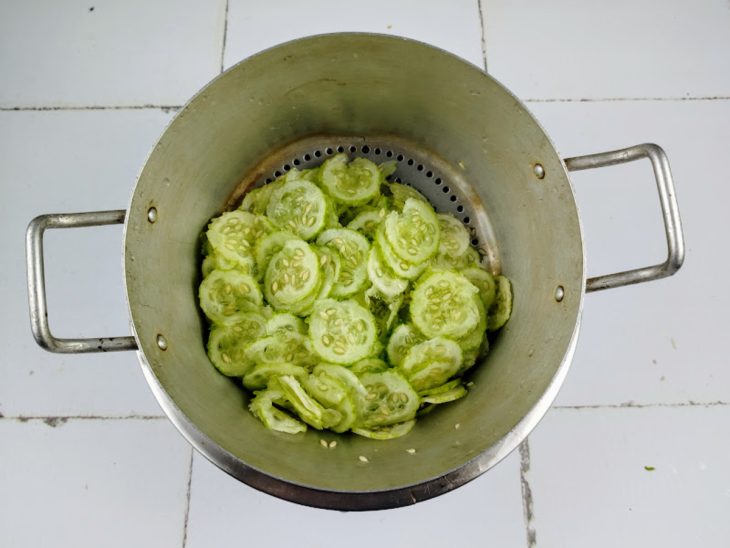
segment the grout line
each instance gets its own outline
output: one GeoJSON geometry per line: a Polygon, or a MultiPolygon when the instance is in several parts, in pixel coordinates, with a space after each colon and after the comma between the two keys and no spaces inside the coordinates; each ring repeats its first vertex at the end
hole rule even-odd
{"type": "Polygon", "coordinates": [[[537,545],[536,532],[534,526],[534,517],[533,500],[531,488],[527,478],[530,468],[530,453],[528,439],[526,439],[519,445],[520,463],[520,477],[523,507],[523,511],[525,522],[528,548],[535,548],[537,545]]]}
{"type": "Polygon", "coordinates": [[[228,26],[229,2],[231,0],[225,0],[225,7],[224,26],[223,31],[221,51],[220,62],[220,72],[222,73],[224,70],[224,57],[226,46],[228,26]]]}
{"type": "Polygon", "coordinates": [[[483,0],[477,0],[478,9],[479,13],[479,18],[481,30],[480,37],[481,35],[481,44],[482,58],[485,71],[488,72],[487,58],[486,45],[486,32],[484,14],[483,6],[482,4],[483,0]]]}
{"type": "Polygon", "coordinates": [[[143,421],[152,420],[162,420],[168,418],[163,415],[137,415],[105,416],[82,415],[72,416],[27,416],[23,415],[15,416],[5,416],[0,413],[0,421],[15,421],[23,423],[31,421],[41,421],[45,423],[49,426],[54,427],[64,424],[69,421],[86,420],[92,420],[101,421],[110,420],[114,421],[125,420],[139,420],[143,421]]]}
{"type": "Polygon", "coordinates": [[[556,103],[587,102],[614,102],[647,101],[664,101],[668,102],[675,101],[723,101],[730,100],[730,96],[687,96],[683,97],[620,97],[586,98],[528,98],[523,101],[527,103],[556,103]]]}
{"type": "Polygon", "coordinates": [[[184,517],[183,532],[182,548],[185,548],[187,541],[190,505],[191,495],[191,488],[193,468],[193,463],[194,451],[192,447],[190,449],[190,458],[189,465],[187,486],[186,497],[186,505],[184,517]]]}
{"type": "Polygon", "coordinates": [[[148,104],[144,105],[130,105],[108,106],[29,106],[7,107],[0,107],[0,111],[5,112],[10,112],[14,111],[27,112],[66,111],[91,111],[114,110],[161,110],[166,113],[179,110],[183,107],[180,105],[157,105],[148,104]]]}
{"type": "Polygon", "coordinates": [[[576,405],[572,406],[568,405],[558,405],[552,406],[552,409],[566,409],[570,410],[599,409],[646,408],[670,408],[693,407],[713,407],[730,406],[730,402],[719,401],[711,402],[697,402],[693,401],[674,403],[653,403],[641,404],[630,401],[619,404],[576,405]]]}

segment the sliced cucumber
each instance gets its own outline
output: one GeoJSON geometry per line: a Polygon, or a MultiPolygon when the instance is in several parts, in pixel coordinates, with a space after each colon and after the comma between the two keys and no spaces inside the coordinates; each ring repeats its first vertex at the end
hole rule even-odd
{"type": "Polygon", "coordinates": [[[396,209],[398,211],[402,211],[406,201],[409,199],[414,199],[428,203],[428,200],[419,192],[413,188],[399,183],[389,183],[387,186],[392,198],[392,203],[391,207],[396,209]]]}
{"type": "Polygon", "coordinates": [[[285,363],[294,364],[306,367],[313,367],[316,361],[309,338],[299,333],[290,331],[278,331],[271,335],[260,338],[249,345],[247,352],[247,356],[258,365],[265,364],[274,364],[285,363]]]}
{"type": "Polygon", "coordinates": [[[384,222],[385,234],[388,242],[397,256],[403,260],[415,264],[421,264],[435,255],[438,250],[440,238],[439,223],[433,208],[427,203],[409,197],[406,201],[400,214],[393,212],[389,213],[384,222]]]}
{"type": "Polygon", "coordinates": [[[272,192],[285,184],[281,179],[258,188],[252,189],[246,192],[242,203],[239,209],[243,211],[249,212],[260,215],[264,215],[265,214],[272,192]]]}
{"type": "Polygon", "coordinates": [[[351,390],[342,382],[341,377],[334,376],[320,368],[316,368],[303,383],[306,391],[326,408],[333,409],[339,413],[340,417],[339,421],[328,426],[332,430],[339,433],[349,430],[356,420],[357,410],[351,390]]]}
{"type": "Polygon", "coordinates": [[[462,382],[460,378],[456,378],[441,385],[430,389],[424,390],[419,392],[419,396],[422,398],[427,396],[436,395],[442,393],[447,392],[459,386],[462,382]]]}
{"type": "Polygon", "coordinates": [[[237,319],[239,314],[245,312],[255,312],[260,310],[262,303],[262,296],[258,285],[252,277],[235,270],[228,271],[214,270],[204,279],[199,288],[199,299],[201,307],[208,318],[215,323],[234,323],[237,319]]]}
{"type": "Polygon", "coordinates": [[[290,232],[282,231],[276,231],[255,242],[254,253],[257,270],[262,279],[265,274],[269,263],[272,257],[282,250],[286,243],[292,240],[298,240],[299,238],[290,232]]]}
{"type": "Polygon", "coordinates": [[[448,403],[459,399],[467,395],[468,391],[463,385],[459,385],[449,390],[426,396],[422,396],[421,400],[425,403],[438,404],[448,403]]]}
{"type": "Polygon", "coordinates": [[[355,434],[372,439],[381,440],[386,440],[398,438],[404,436],[412,430],[416,422],[414,419],[400,423],[391,425],[368,428],[353,428],[352,430],[355,434]]]}
{"type": "Polygon", "coordinates": [[[414,324],[426,337],[446,336],[456,338],[464,336],[477,326],[479,319],[479,309],[474,298],[479,291],[463,276],[455,272],[443,270],[432,270],[419,279],[414,288],[410,308],[411,317],[414,324]]]}
{"type": "Polygon", "coordinates": [[[370,245],[366,238],[357,232],[347,229],[328,229],[321,234],[317,240],[319,246],[329,248],[337,252],[340,258],[340,272],[336,282],[331,292],[332,296],[338,298],[348,297],[363,289],[368,284],[367,273],[367,261],[370,245]]]}
{"type": "Polygon", "coordinates": [[[387,299],[393,299],[404,293],[408,287],[408,280],[397,276],[384,262],[378,249],[373,246],[368,254],[367,271],[370,280],[374,287],[387,299]]]}
{"type": "Polygon", "coordinates": [[[479,291],[479,295],[486,310],[489,310],[495,300],[496,294],[496,283],[492,274],[481,268],[472,267],[461,270],[461,274],[469,280],[479,291]]]}
{"type": "Polygon", "coordinates": [[[496,283],[497,287],[495,300],[488,312],[488,324],[487,328],[492,332],[504,326],[510,318],[512,310],[512,290],[510,280],[504,276],[496,276],[496,283]]]}
{"type": "Polygon", "coordinates": [[[228,260],[245,266],[250,265],[254,243],[274,230],[272,223],[265,217],[247,212],[238,210],[225,213],[210,223],[207,233],[208,240],[217,253],[222,257],[228,260]]]}
{"type": "Polygon", "coordinates": [[[319,258],[307,243],[301,240],[290,240],[284,246],[269,262],[264,279],[264,293],[268,302],[277,310],[284,311],[296,312],[301,308],[302,302],[309,297],[316,296],[316,291],[320,282],[319,258]]]}
{"type": "Polygon", "coordinates": [[[266,388],[271,379],[284,375],[292,376],[302,380],[307,379],[308,373],[306,368],[288,363],[281,363],[279,364],[263,364],[257,365],[246,374],[243,378],[243,385],[250,390],[258,390],[266,388]]]}
{"type": "Polygon", "coordinates": [[[282,229],[294,233],[306,240],[313,239],[324,228],[327,215],[327,205],[321,189],[311,182],[299,179],[295,179],[286,183],[272,193],[267,208],[267,215],[272,222],[282,229]]]}
{"type": "Polygon", "coordinates": [[[388,360],[393,367],[399,367],[412,347],[425,341],[425,339],[414,327],[409,324],[401,324],[393,330],[388,343],[387,350],[388,360]]]}
{"type": "Polygon", "coordinates": [[[223,374],[229,376],[243,376],[254,366],[254,362],[247,356],[246,351],[249,345],[264,333],[264,318],[258,314],[244,313],[238,316],[236,323],[228,325],[216,325],[212,328],[208,341],[208,356],[215,367],[223,374]]]}
{"type": "Polygon", "coordinates": [[[367,373],[375,373],[384,371],[388,369],[388,364],[379,358],[367,358],[349,366],[350,371],[357,375],[361,375],[367,373]]]}
{"type": "Polygon", "coordinates": [[[461,366],[463,357],[462,350],[456,342],[443,337],[436,337],[412,347],[401,364],[400,369],[416,391],[420,392],[443,384],[458,372],[461,366]]]}
{"type": "Polygon", "coordinates": [[[296,413],[304,422],[313,427],[320,430],[331,425],[327,419],[324,408],[313,398],[306,392],[300,383],[294,376],[283,375],[278,377],[278,384],[285,397],[290,403],[296,413]]]}
{"type": "Polygon", "coordinates": [[[306,334],[306,327],[302,319],[290,313],[275,313],[266,323],[265,331],[267,335],[274,335],[278,332],[306,334]]]}
{"type": "Polygon", "coordinates": [[[393,326],[397,321],[399,312],[403,304],[403,296],[392,299],[385,298],[379,291],[372,287],[362,293],[361,303],[372,313],[375,320],[378,338],[383,341],[389,334],[393,326]]]}
{"type": "Polygon", "coordinates": [[[470,246],[462,256],[458,257],[452,257],[440,251],[432,260],[432,266],[435,268],[439,268],[453,270],[461,270],[469,268],[482,268],[481,263],[481,257],[475,248],[470,246]]]}
{"type": "Polygon", "coordinates": [[[323,163],[321,170],[321,180],[323,188],[337,202],[349,206],[353,206],[363,204],[377,197],[379,193],[381,182],[383,178],[378,166],[366,158],[356,158],[348,164],[347,154],[337,154],[323,163]]]}
{"type": "Polygon", "coordinates": [[[353,230],[358,231],[372,241],[374,239],[377,228],[384,219],[387,212],[384,208],[378,209],[367,207],[369,208],[364,208],[347,224],[347,228],[353,230]]]}
{"type": "Polygon", "coordinates": [[[470,235],[463,223],[450,214],[437,214],[437,217],[440,230],[440,237],[439,252],[451,257],[459,257],[463,255],[469,247],[470,243],[470,235]]]}
{"type": "Polygon", "coordinates": [[[320,300],[329,297],[335,284],[339,278],[341,267],[341,259],[338,252],[330,248],[317,246],[314,251],[318,254],[320,268],[322,275],[322,285],[318,293],[317,299],[320,300]]]}
{"type": "Polygon", "coordinates": [[[371,313],[353,300],[338,301],[331,299],[326,299],[316,303],[310,319],[309,332],[314,351],[324,360],[336,364],[351,364],[372,355],[376,338],[376,330],[375,321],[371,313]]]}
{"type": "Polygon", "coordinates": [[[383,223],[376,229],[375,245],[380,253],[383,261],[397,276],[410,280],[414,280],[420,276],[428,266],[427,262],[417,264],[404,260],[397,255],[386,238],[383,223]]]}
{"type": "Polygon", "coordinates": [[[255,396],[250,402],[249,407],[250,411],[269,429],[290,434],[295,434],[307,431],[307,426],[290,415],[274,406],[274,402],[283,399],[285,394],[280,390],[269,389],[257,392],[255,396]]]}
{"type": "Polygon", "coordinates": [[[420,398],[405,378],[400,374],[392,370],[379,373],[367,373],[362,375],[360,379],[366,391],[366,395],[361,403],[356,424],[357,428],[364,428],[368,429],[395,424],[408,421],[414,418],[420,404],[420,398]]]}

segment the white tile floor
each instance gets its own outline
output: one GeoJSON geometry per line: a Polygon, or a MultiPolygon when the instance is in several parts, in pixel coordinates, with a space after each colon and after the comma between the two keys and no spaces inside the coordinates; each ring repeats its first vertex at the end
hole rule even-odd
{"type": "MultiPolygon", "coordinates": [[[[362,3],[216,0],[175,2],[41,1],[19,3],[0,0],[0,255],[4,258],[0,279],[0,445],[0,546],[228,546],[247,540],[262,545],[338,546],[345,535],[349,544],[552,547],[615,546],[722,546],[730,544],[730,473],[730,384],[725,347],[730,299],[726,281],[729,187],[722,167],[730,145],[730,12],[725,1],[582,2],[412,1],[362,3]],[[191,464],[191,449],[161,415],[131,354],[64,356],[48,354],[34,345],[28,329],[22,234],[32,216],[46,212],[123,208],[144,158],[174,113],[157,107],[180,105],[224,67],[275,43],[304,35],[342,30],[370,31],[411,37],[445,48],[482,67],[484,43],[489,71],[525,100],[566,157],[649,141],[665,146],[673,168],[687,241],[686,266],[672,279],[588,296],[576,358],[556,405],[529,439],[529,455],[516,453],[481,478],[443,497],[400,510],[360,514],[342,514],[300,507],[265,496],[233,480],[196,455],[191,464]]],[[[585,229],[589,273],[599,274],[663,259],[663,232],[648,164],[573,174],[585,229]]],[[[119,256],[122,232],[117,228],[48,235],[46,244],[51,324],[60,335],[127,334],[119,256]]]]}

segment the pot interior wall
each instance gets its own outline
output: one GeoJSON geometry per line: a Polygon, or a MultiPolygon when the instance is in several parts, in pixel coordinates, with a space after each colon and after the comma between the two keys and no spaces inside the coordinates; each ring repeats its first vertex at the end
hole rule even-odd
{"type": "MultiPolygon", "coordinates": [[[[313,37],[268,50],[234,67],[205,88],[177,116],[152,153],[138,181],[128,215],[125,248],[126,283],[133,325],[151,373],[176,406],[203,435],[233,455],[225,466],[236,474],[236,461],[286,482],[327,490],[360,492],[393,489],[438,478],[485,453],[495,458],[480,461],[481,471],[503,455],[496,448],[538,401],[558,373],[574,341],[583,294],[583,254],[579,222],[572,192],[563,164],[542,130],[519,102],[481,70],[442,51],[412,41],[369,35],[348,34],[313,37]],[[305,435],[291,436],[268,431],[246,410],[247,398],[234,382],[216,373],[205,355],[205,326],[197,307],[199,235],[211,217],[219,213],[237,184],[271,153],[292,142],[312,135],[397,136],[437,155],[470,182],[490,221],[498,257],[491,265],[511,277],[515,294],[513,318],[499,335],[483,367],[475,368],[470,378],[475,384],[469,396],[420,419],[415,429],[405,438],[384,442],[339,435],[337,448],[325,450],[318,441],[334,437],[311,430],[305,435]],[[539,180],[532,171],[537,161],[545,167],[545,177],[539,180]],[[554,297],[557,286],[564,286],[565,296],[560,303],[554,297]],[[148,222],[148,208],[157,208],[157,222],[148,222]],[[168,341],[164,352],[155,342],[159,333],[168,341]]],[[[242,471],[238,476],[257,484],[242,471]]]]}

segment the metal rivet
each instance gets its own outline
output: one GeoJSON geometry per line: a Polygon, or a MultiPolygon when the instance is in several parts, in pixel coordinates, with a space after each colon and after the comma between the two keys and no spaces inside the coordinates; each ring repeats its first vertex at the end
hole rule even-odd
{"type": "Polygon", "coordinates": [[[167,348],[167,342],[165,338],[162,334],[158,334],[156,339],[158,347],[162,350],[165,351],[167,348]]]}
{"type": "Polygon", "coordinates": [[[533,171],[535,175],[538,179],[543,179],[545,176],[545,170],[541,163],[535,163],[533,167],[533,171]]]}
{"type": "Polygon", "coordinates": [[[561,302],[563,300],[565,293],[564,288],[561,284],[556,288],[554,297],[557,302],[561,302]]]}
{"type": "Polygon", "coordinates": [[[147,215],[148,221],[151,223],[155,223],[157,219],[157,209],[154,207],[150,207],[148,210],[147,215]]]}

